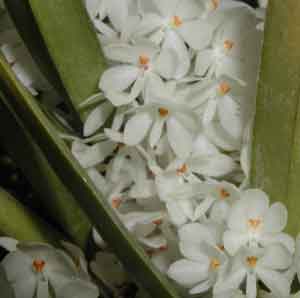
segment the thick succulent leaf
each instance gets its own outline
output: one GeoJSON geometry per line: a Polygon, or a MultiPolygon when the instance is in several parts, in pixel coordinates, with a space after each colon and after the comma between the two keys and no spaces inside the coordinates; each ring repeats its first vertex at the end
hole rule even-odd
{"type": "Polygon", "coordinates": [[[300,208],[300,186],[299,182],[300,172],[300,108],[299,104],[300,92],[300,20],[298,16],[300,12],[300,2],[292,0],[284,1],[269,1],[269,5],[265,31],[265,36],[260,77],[259,81],[255,123],[254,128],[252,160],[252,186],[259,187],[265,190],[274,201],[281,201],[288,207],[289,215],[288,231],[295,235],[300,231],[300,222],[299,218],[300,208]]]}
{"type": "Polygon", "coordinates": [[[63,236],[59,234],[32,212],[26,208],[7,192],[1,188],[0,189],[0,234],[17,239],[20,241],[24,241],[45,242],[51,244],[57,244],[60,238],[61,240],[63,236]]]}
{"type": "Polygon", "coordinates": [[[3,59],[0,59],[0,77],[5,86],[5,91],[12,96],[11,106],[23,122],[23,123],[35,139],[60,178],[63,179],[64,183],[71,191],[89,217],[91,221],[96,227],[107,243],[111,246],[126,268],[142,283],[152,296],[157,297],[179,297],[177,292],[165,277],[155,269],[149,258],[137,242],[120,223],[106,201],[92,183],[84,171],[73,157],[65,144],[58,136],[52,125],[46,117],[32,97],[16,79],[9,66],[3,59]]]}
{"type": "Polygon", "coordinates": [[[43,208],[49,215],[52,220],[78,245],[85,250],[88,246],[92,227],[86,215],[79,206],[77,202],[72,195],[57,176],[45,156],[23,125],[19,118],[3,102],[9,103],[11,99],[4,96],[0,90],[0,97],[2,100],[0,103],[0,119],[5,125],[5,129],[0,130],[0,140],[3,145],[17,163],[35,190],[39,197],[39,207],[43,208]]]}
{"type": "Polygon", "coordinates": [[[14,0],[7,0],[6,4],[24,41],[46,76],[54,85],[75,113],[75,120],[79,118],[82,120],[85,118],[85,112],[79,110],[79,105],[86,99],[96,92],[100,76],[105,68],[105,63],[96,33],[94,31],[84,6],[83,1],[62,1],[58,0],[46,1],[26,0],[22,1],[14,0]]]}

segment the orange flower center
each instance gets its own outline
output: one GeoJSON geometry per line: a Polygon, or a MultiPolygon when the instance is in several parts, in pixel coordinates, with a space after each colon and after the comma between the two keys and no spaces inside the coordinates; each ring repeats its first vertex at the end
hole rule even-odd
{"type": "Polygon", "coordinates": [[[224,245],[218,245],[217,248],[221,251],[225,251],[225,249],[224,245]]]}
{"type": "Polygon", "coordinates": [[[167,251],[168,250],[168,246],[166,245],[159,247],[158,251],[159,250],[161,252],[167,251]]]}
{"type": "Polygon", "coordinates": [[[114,209],[115,209],[119,208],[122,202],[121,198],[117,197],[112,199],[112,203],[111,204],[114,209]]]}
{"type": "Polygon", "coordinates": [[[157,219],[159,220],[154,220],[152,223],[158,226],[159,224],[160,226],[163,222],[163,220],[161,219],[157,219]]]}
{"type": "Polygon", "coordinates": [[[221,265],[220,261],[216,258],[215,258],[211,260],[210,265],[211,269],[216,270],[221,266],[221,265]]]}
{"type": "Polygon", "coordinates": [[[142,68],[146,70],[149,69],[149,65],[150,59],[147,55],[140,55],[139,58],[139,63],[142,68]]]}
{"type": "Polygon", "coordinates": [[[221,95],[225,95],[231,91],[231,89],[230,85],[226,82],[221,82],[223,83],[220,83],[219,87],[219,91],[221,95]]]}
{"type": "Polygon", "coordinates": [[[188,169],[187,165],[185,164],[184,163],[181,167],[176,170],[177,175],[181,175],[186,173],[188,169]]]}
{"type": "Polygon", "coordinates": [[[250,256],[248,257],[247,257],[246,261],[249,267],[254,268],[255,268],[258,260],[258,258],[254,256],[250,256]]]}
{"type": "Polygon", "coordinates": [[[257,230],[260,226],[262,222],[260,219],[249,219],[248,222],[249,227],[254,230],[257,230]]]}
{"type": "Polygon", "coordinates": [[[167,109],[163,108],[159,108],[158,110],[161,117],[165,117],[168,116],[169,112],[167,109]]]}
{"type": "Polygon", "coordinates": [[[224,42],[224,46],[225,50],[229,50],[228,51],[232,49],[234,46],[234,42],[230,40],[227,40],[224,42]]]}
{"type": "Polygon", "coordinates": [[[38,273],[42,273],[46,264],[46,262],[45,261],[40,259],[35,259],[37,260],[34,260],[32,265],[36,272],[38,273]]]}
{"type": "Polygon", "coordinates": [[[174,16],[172,19],[172,25],[177,28],[181,26],[183,23],[182,19],[178,16],[174,16]]]}
{"type": "Polygon", "coordinates": [[[220,0],[211,0],[211,2],[213,10],[215,10],[219,7],[220,3],[220,0]]]}
{"type": "Polygon", "coordinates": [[[222,188],[220,190],[220,195],[221,199],[225,199],[231,196],[230,195],[230,194],[226,189],[222,188]]]}

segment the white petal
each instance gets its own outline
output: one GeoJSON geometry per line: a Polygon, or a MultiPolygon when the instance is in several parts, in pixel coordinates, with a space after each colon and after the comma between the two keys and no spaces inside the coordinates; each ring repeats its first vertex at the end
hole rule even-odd
{"type": "Polygon", "coordinates": [[[25,275],[29,280],[33,274],[32,272],[31,274],[31,269],[32,261],[29,257],[18,250],[15,252],[13,252],[9,254],[3,259],[2,264],[3,267],[7,276],[8,281],[13,282],[21,280],[25,275]]]}
{"type": "Polygon", "coordinates": [[[211,141],[215,144],[222,149],[226,150],[224,151],[229,151],[240,150],[241,143],[241,140],[236,140],[231,137],[221,126],[219,122],[215,121],[217,122],[211,122],[208,126],[204,126],[205,132],[211,141]]]}
{"type": "Polygon", "coordinates": [[[198,262],[203,266],[205,266],[207,271],[209,268],[209,266],[210,262],[208,257],[202,252],[201,247],[201,246],[192,242],[182,242],[182,241],[179,243],[180,251],[184,257],[190,260],[198,262]]]}
{"type": "Polygon", "coordinates": [[[113,107],[109,102],[105,102],[94,109],[89,115],[86,120],[84,124],[84,136],[86,137],[91,135],[97,131],[100,127],[102,127],[113,111],[113,107]]]}
{"type": "Polygon", "coordinates": [[[154,3],[156,7],[159,11],[162,16],[166,16],[173,15],[178,4],[179,0],[153,0],[153,4],[154,3]]]}
{"type": "Polygon", "coordinates": [[[167,202],[166,206],[170,217],[171,222],[177,226],[180,226],[186,223],[188,219],[187,218],[185,214],[184,214],[179,206],[176,201],[174,202],[167,202]]]}
{"type": "Polygon", "coordinates": [[[210,216],[211,219],[221,223],[223,224],[226,220],[230,211],[231,205],[226,202],[222,201],[218,201],[213,205],[211,209],[210,216]]]}
{"type": "Polygon", "coordinates": [[[203,175],[213,177],[220,177],[230,173],[231,172],[236,168],[236,165],[232,158],[226,155],[222,154],[216,154],[218,155],[205,156],[201,157],[201,156],[189,159],[188,165],[191,171],[192,171],[201,175],[203,175]]]}
{"type": "Polygon", "coordinates": [[[74,142],[72,148],[72,152],[81,165],[85,168],[93,167],[102,162],[113,152],[115,148],[115,144],[113,142],[109,141],[104,141],[91,146],[88,146],[74,142]]]}
{"type": "Polygon", "coordinates": [[[228,96],[226,96],[219,102],[218,107],[218,116],[220,120],[220,122],[223,128],[233,137],[237,139],[241,137],[244,125],[242,117],[240,110],[240,106],[231,98],[228,96]]]}
{"type": "Polygon", "coordinates": [[[33,275],[29,275],[31,276],[26,276],[26,277],[13,284],[15,298],[33,298],[36,290],[36,284],[37,282],[33,275]]]}
{"type": "Polygon", "coordinates": [[[7,250],[7,251],[11,252],[16,251],[18,242],[18,240],[12,238],[6,237],[0,237],[0,246],[7,250]]]}
{"type": "Polygon", "coordinates": [[[281,274],[276,271],[272,270],[269,270],[260,267],[256,269],[257,274],[259,278],[273,293],[279,297],[285,298],[289,297],[290,287],[288,280],[281,274]]]}
{"type": "Polygon", "coordinates": [[[187,73],[190,67],[190,58],[189,53],[182,38],[174,31],[173,30],[169,30],[166,34],[164,42],[162,48],[165,49],[170,49],[174,50],[177,56],[178,65],[176,70],[175,77],[177,79],[183,78],[187,73]]]}
{"type": "Polygon", "coordinates": [[[168,276],[180,284],[187,287],[191,287],[196,285],[198,283],[206,279],[208,274],[207,269],[199,263],[183,259],[178,261],[171,265],[168,271],[168,276]]]}
{"type": "Polygon", "coordinates": [[[246,209],[244,201],[240,200],[239,199],[233,206],[230,212],[227,224],[230,229],[243,233],[247,232],[248,228],[247,221],[248,220],[247,216],[246,209]]]}
{"type": "Polygon", "coordinates": [[[252,189],[250,190],[246,190],[246,191],[242,193],[242,199],[244,203],[245,204],[247,217],[250,219],[262,218],[265,213],[268,209],[269,205],[269,199],[267,195],[262,191],[257,189],[252,189]]]}
{"type": "Polygon", "coordinates": [[[206,242],[211,244],[212,245],[216,244],[212,231],[208,226],[202,224],[196,223],[191,223],[185,225],[178,230],[178,235],[181,242],[194,243],[199,245],[203,242],[206,242]]]}
{"type": "Polygon", "coordinates": [[[85,0],[85,2],[86,8],[91,18],[95,18],[97,15],[98,14],[100,5],[99,6],[100,1],[98,0],[85,0]]]}
{"type": "Polygon", "coordinates": [[[179,1],[176,7],[176,11],[175,14],[185,20],[185,19],[189,20],[200,16],[202,12],[202,8],[201,5],[198,0],[187,0],[185,1],[179,1]]]}
{"type": "Polygon", "coordinates": [[[111,68],[110,68],[104,72],[100,80],[99,86],[101,90],[105,91],[104,92],[108,91],[112,91],[119,92],[126,90],[137,78],[139,73],[139,69],[137,67],[128,65],[119,65],[111,68]]]}
{"type": "Polygon", "coordinates": [[[200,76],[204,76],[205,75],[212,64],[213,62],[213,55],[212,50],[208,49],[207,50],[203,50],[198,52],[196,59],[195,66],[195,73],[200,76]]]}
{"type": "Polygon", "coordinates": [[[216,114],[217,110],[218,103],[216,99],[209,100],[204,111],[203,119],[202,120],[204,125],[208,125],[211,121],[212,122],[216,114]]]}
{"type": "Polygon", "coordinates": [[[48,290],[49,284],[48,286],[48,281],[40,281],[42,280],[38,281],[37,290],[36,298],[49,298],[50,294],[49,296],[49,288],[48,290]]]}
{"type": "Polygon", "coordinates": [[[189,292],[191,295],[198,294],[206,292],[210,289],[212,285],[210,280],[206,280],[208,281],[205,281],[198,285],[192,288],[189,292]]]}
{"type": "Polygon", "coordinates": [[[215,198],[214,198],[210,196],[203,201],[199,204],[195,210],[195,219],[199,219],[206,214],[207,210],[208,211],[215,201],[215,198]]]}
{"type": "Polygon", "coordinates": [[[193,21],[188,22],[184,22],[177,30],[178,32],[189,46],[194,49],[197,50],[201,50],[205,48],[210,44],[212,37],[214,29],[214,27],[207,22],[203,21],[205,20],[198,19],[193,21]]]}
{"type": "Polygon", "coordinates": [[[266,232],[274,233],[278,233],[282,231],[285,227],[287,223],[288,216],[288,212],[286,207],[281,203],[276,203],[272,205],[271,206],[265,215],[264,220],[263,230],[266,232]]]}
{"type": "Polygon", "coordinates": [[[166,247],[167,245],[167,241],[165,237],[161,235],[157,235],[148,237],[140,238],[138,239],[145,245],[150,248],[158,249],[162,247],[166,247]]]}
{"type": "Polygon", "coordinates": [[[163,20],[160,16],[152,13],[150,13],[144,15],[141,21],[138,25],[138,29],[137,27],[135,33],[137,36],[141,36],[149,34],[157,30],[162,26],[163,20]]]}
{"type": "Polygon", "coordinates": [[[154,122],[154,123],[150,133],[149,139],[149,143],[152,149],[153,148],[158,144],[158,143],[162,135],[164,124],[165,123],[164,119],[160,118],[154,122]]]}
{"type": "Polygon", "coordinates": [[[193,136],[190,132],[186,130],[176,118],[172,117],[170,117],[167,121],[167,135],[170,145],[177,156],[183,160],[187,158],[191,152],[193,144],[193,136]]]}
{"type": "Polygon", "coordinates": [[[245,245],[248,241],[248,239],[247,234],[230,231],[225,231],[224,236],[224,245],[229,254],[233,256],[237,253],[239,249],[245,245]]]}
{"type": "Polygon", "coordinates": [[[117,31],[121,32],[126,23],[128,16],[128,2],[126,1],[113,0],[109,0],[109,3],[107,7],[107,12],[110,20],[113,26],[117,31]]]}
{"type": "Polygon", "coordinates": [[[219,62],[218,63],[216,67],[216,77],[218,78],[222,76],[223,75],[227,75],[232,78],[244,84],[246,76],[245,72],[245,68],[247,68],[237,59],[232,57],[224,56],[224,58],[219,62]]]}
{"type": "Polygon", "coordinates": [[[257,282],[255,273],[248,273],[247,275],[247,279],[246,284],[247,282],[246,290],[247,298],[256,298],[257,296],[257,282]]]}
{"type": "Polygon", "coordinates": [[[211,143],[207,137],[203,134],[199,134],[195,140],[193,147],[193,152],[194,152],[193,156],[204,155],[214,155],[219,153],[219,151],[215,145],[211,143]]]}
{"type": "MultiPolygon", "coordinates": [[[[238,270],[233,272],[226,276],[226,278],[218,281],[214,289],[215,293],[226,293],[226,292],[238,289],[244,280],[246,276],[247,272],[245,269],[246,268],[241,268],[238,270]]],[[[223,297],[222,294],[221,297],[223,297]]]]}
{"type": "Polygon", "coordinates": [[[176,73],[178,64],[181,63],[177,54],[175,50],[171,48],[163,48],[160,53],[155,62],[154,68],[163,78],[167,79],[171,79],[175,77],[176,77],[176,73]]]}
{"type": "Polygon", "coordinates": [[[262,267],[267,268],[275,270],[284,270],[288,268],[291,265],[292,261],[292,257],[288,250],[283,246],[279,244],[274,244],[276,245],[271,245],[266,248],[266,251],[262,258],[259,261],[259,266],[264,266],[262,267]]]}
{"type": "Polygon", "coordinates": [[[126,124],[124,131],[124,142],[129,145],[132,146],[139,144],[145,137],[147,134],[153,122],[153,120],[150,114],[145,112],[146,113],[140,113],[132,117],[126,124]]]}
{"type": "Polygon", "coordinates": [[[128,230],[133,232],[137,225],[142,224],[146,224],[154,222],[152,221],[160,220],[164,217],[163,216],[162,212],[131,212],[121,216],[121,218],[124,224],[127,228],[128,230]]]}
{"type": "Polygon", "coordinates": [[[281,244],[288,249],[288,250],[292,255],[295,251],[295,241],[293,237],[285,233],[266,233],[268,234],[264,234],[262,238],[260,239],[261,245],[266,246],[267,246],[271,244],[276,244],[280,243],[281,244]]]}
{"type": "Polygon", "coordinates": [[[129,104],[135,99],[130,93],[124,92],[108,91],[107,90],[105,94],[107,98],[115,107],[118,107],[129,104]]]}

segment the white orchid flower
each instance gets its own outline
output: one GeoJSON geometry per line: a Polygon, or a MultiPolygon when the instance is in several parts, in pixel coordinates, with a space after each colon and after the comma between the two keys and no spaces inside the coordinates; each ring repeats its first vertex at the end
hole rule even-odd
{"type": "Polygon", "coordinates": [[[246,245],[255,246],[265,246],[274,243],[281,243],[288,248],[292,254],[294,251],[294,240],[288,235],[282,232],[287,223],[287,208],[281,203],[275,203],[270,206],[269,198],[263,191],[256,189],[250,189],[241,193],[241,199],[234,204],[232,208],[227,221],[228,228],[229,230],[224,233],[224,242],[226,249],[231,255],[235,255],[240,248],[246,245]]]}
{"type": "Polygon", "coordinates": [[[84,143],[80,140],[77,140],[72,143],[72,147],[71,149],[72,153],[77,160],[81,165],[83,168],[87,169],[92,168],[98,165],[103,162],[106,158],[112,154],[116,147],[115,143],[109,140],[106,140],[92,145],[88,145],[84,143]]]}
{"type": "Polygon", "coordinates": [[[147,35],[151,39],[158,43],[165,41],[168,37],[168,35],[171,31],[178,36],[176,39],[178,43],[177,48],[184,47],[184,42],[188,44],[189,47],[199,50],[209,45],[213,34],[214,26],[208,22],[206,22],[202,16],[216,9],[218,5],[217,1],[208,1],[204,4],[196,0],[190,0],[186,1],[180,0],[165,0],[161,1],[155,0],[151,0],[156,8],[156,12],[145,13],[137,30],[136,35],[147,35]],[[182,42],[182,46],[178,45],[182,42]]]}
{"type": "Polygon", "coordinates": [[[232,172],[236,168],[236,164],[234,160],[229,156],[220,152],[216,146],[210,142],[208,138],[204,134],[200,133],[196,138],[193,144],[193,148],[191,153],[188,158],[183,160],[178,158],[169,164],[168,170],[176,169],[180,172],[180,168],[183,175],[184,173],[187,180],[188,179],[187,174],[197,174],[206,177],[222,177],[232,172]]]}
{"type": "Polygon", "coordinates": [[[13,286],[16,298],[22,298],[45,297],[45,295],[50,295],[49,288],[51,287],[57,295],[63,286],[64,286],[74,278],[77,274],[75,265],[69,257],[61,251],[55,249],[50,246],[43,244],[19,244],[18,249],[15,251],[7,255],[2,262],[2,265],[9,281],[13,286]]]}
{"type": "Polygon", "coordinates": [[[246,298],[257,298],[257,283],[259,280],[269,289],[279,297],[284,298],[289,297],[290,289],[290,285],[288,281],[281,272],[287,269],[291,265],[292,259],[288,250],[280,244],[274,244],[265,248],[242,248],[235,257],[229,273],[224,277],[218,281],[214,289],[214,293],[221,293],[230,290],[238,289],[246,279],[246,298]]]}
{"type": "Polygon", "coordinates": [[[202,76],[206,75],[209,77],[214,76],[219,77],[223,75],[226,75],[241,82],[247,82],[249,78],[257,75],[257,61],[250,57],[257,57],[260,50],[260,33],[256,30],[257,20],[254,14],[246,8],[238,8],[231,11],[220,26],[215,34],[215,36],[211,46],[198,52],[195,64],[195,70],[196,74],[202,76]]]}
{"type": "Polygon", "coordinates": [[[195,210],[195,219],[199,219],[209,212],[210,218],[217,222],[224,224],[224,222],[227,218],[232,206],[240,197],[240,192],[236,186],[230,183],[224,181],[220,182],[214,181],[216,182],[207,182],[199,183],[199,193],[201,194],[200,198],[202,198],[195,210]]]}
{"type": "Polygon", "coordinates": [[[92,135],[103,126],[112,114],[114,110],[114,108],[112,104],[108,101],[107,101],[100,104],[90,112],[86,119],[84,123],[83,132],[84,137],[88,137],[92,135]]]}
{"type": "Polygon", "coordinates": [[[245,124],[247,119],[244,119],[246,113],[243,113],[242,106],[242,102],[249,99],[245,96],[246,91],[239,83],[225,76],[221,76],[218,80],[209,81],[209,80],[199,84],[199,91],[201,92],[198,98],[194,99],[192,103],[195,108],[200,110],[202,118],[203,125],[206,126],[210,124],[217,117],[223,129],[233,138],[237,140],[241,138],[245,124]]]}
{"type": "Polygon", "coordinates": [[[160,76],[166,79],[174,78],[175,76],[176,66],[179,61],[177,57],[172,53],[172,50],[166,49],[161,50],[156,46],[148,41],[140,41],[139,43],[134,45],[122,44],[113,44],[105,47],[104,50],[108,58],[121,64],[112,67],[104,72],[100,80],[99,86],[106,96],[112,103],[113,105],[118,106],[129,104],[143,92],[148,82],[152,77],[156,78],[160,76]]]}
{"type": "Polygon", "coordinates": [[[183,226],[179,231],[180,247],[181,252],[185,258],[178,261],[171,265],[168,271],[169,277],[173,279],[184,287],[190,288],[190,294],[196,294],[205,292],[212,288],[219,276],[226,268],[228,261],[226,254],[223,252],[223,248],[221,240],[221,234],[214,226],[204,225],[196,223],[183,226]]]}
{"type": "Polygon", "coordinates": [[[86,0],[86,6],[89,13],[91,19],[95,27],[99,34],[99,39],[101,40],[101,44],[105,45],[113,43],[126,42],[130,42],[131,36],[140,20],[138,13],[138,9],[136,1],[130,0],[118,1],[120,0],[86,0]],[[110,23],[108,24],[104,21],[105,17],[109,18],[110,23]]]}
{"type": "Polygon", "coordinates": [[[155,148],[165,131],[170,145],[176,155],[181,158],[187,158],[191,152],[193,144],[198,128],[196,115],[192,110],[188,108],[188,104],[183,97],[182,99],[181,93],[176,91],[176,89],[171,90],[159,79],[154,79],[149,84],[144,98],[145,104],[139,107],[138,107],[134,115],[129,119],[124,128],[124,140],[126,144],[133,146],[138,144],[145,139],[146,135],[150,135],[148,140],[151,148],[155,148]]]}

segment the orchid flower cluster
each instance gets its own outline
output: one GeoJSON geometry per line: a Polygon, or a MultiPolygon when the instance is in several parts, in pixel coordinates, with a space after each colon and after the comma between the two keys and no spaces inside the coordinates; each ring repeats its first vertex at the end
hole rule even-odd
{"type": "MultiPolygon", "coordinates": [[[[280,203],[270,204],[268,196],[260,190],[249,188],[251,125],[255,103],[256,84],[263,31],[263,23],[267,1],[261,1],[261,9],[255,10],[243,3],[231,0],[85,0],[86,7],[110,66],[99,79],[99,92],[87,99],[80,108],[92,108],[84,124],[84,138],[67,135],[61,137],[71,141],[72,153],[87,173],[122,223],[134,235],[158,269],[191,294],[210,293],[214,298],[265,297],[284,298],[290,297],[291,285],[296,273],[300,279],[300,238],[296,241],[283,231],[287,222],[287,209],[280,203]],[[269,292],[259,294],[261,282],[269,292]]],[[[70,244],[65,244],[65,252],[45,245],[17,243],[3,238],[1,242],[10,252],[2,263],[8,279],[12,284],[17,297],[47,297],[50,287],[57,297],[74,297],[75,293],[84,293],[84,297],[97,297],[98,292],[88,275],[87,264],[82,254],[70,244]]],[[[0,49],[11,62],[18,77],[32,93],[36,95],[35,80],[30,78],[30,72],[21,71],[11,52],[10,42],[0,49]]],[[[99,253],[91,265],[92,271],[106,281],[101,268],[115,262],[115,256],[99,253]]],[[[118,267],[107,280],[117,278],[119,284],[128,278],[118,267]]],[[[95,230],[94,239],[103,248],[103,241],[95,230]]]]}

